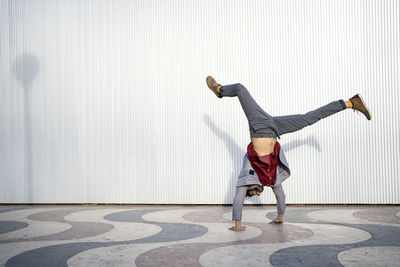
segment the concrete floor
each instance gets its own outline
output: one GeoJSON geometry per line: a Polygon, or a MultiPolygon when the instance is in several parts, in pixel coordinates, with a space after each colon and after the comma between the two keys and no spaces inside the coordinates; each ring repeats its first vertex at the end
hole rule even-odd
{"type": "Polygon", "coordinates": [[[276,206],[245,206],[243,216],[243,220],[248,229],[243,232],[234,232],[227,229],[231,226],[231,208],[227,206],[146,206],[112,205],[88,206],[46,206],[37,205],[33,206],[0,206],[0,266],[167,266],[344,266],[400,266],[400,206],[289,206],[285,215],[286,222],[281,225],[270,225],[266,223],[276,215],[276,206]]]}

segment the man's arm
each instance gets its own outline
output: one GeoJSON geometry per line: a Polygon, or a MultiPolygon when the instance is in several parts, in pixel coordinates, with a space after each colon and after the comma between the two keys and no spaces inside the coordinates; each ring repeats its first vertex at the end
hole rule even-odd
{"type": "Polygon", "coordinates": [[[248,187],[249,186],[239,186],[241,187],[236,187],[236,193],[233,202],[233,211],[232,218],[235,222],[235,226],[228,229],[238,231],[243,231],[246,227],[241,225],[242,213],[243,205],[246,195],[248,187]]]}
{"type": "Polygon", "coordinates": [[[277,210],[278,214],[277,218],[276,218],[270,222],[270,224],[275,223],[283,223],[283,216],[285,212],[286,207],[285,200],[285,196],[282,184],[280,184],[275,187],[271,187],[275,195],[277,202],[277,210]]]}

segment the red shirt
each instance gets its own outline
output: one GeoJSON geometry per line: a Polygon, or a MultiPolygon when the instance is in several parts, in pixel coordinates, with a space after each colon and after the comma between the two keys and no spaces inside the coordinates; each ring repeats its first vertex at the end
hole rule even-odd
{"type": "Polygon", "coordinates": [[[263,186],[269,186],[273,184],[275,180],[276,176],[276,172],[279,162],[279,156],[280,144],[277,142],[275,143],[274,150],[272,153],[260,157],[254,149],[251,141],[247,148],[248,157],[260,181],[263,186]]]}

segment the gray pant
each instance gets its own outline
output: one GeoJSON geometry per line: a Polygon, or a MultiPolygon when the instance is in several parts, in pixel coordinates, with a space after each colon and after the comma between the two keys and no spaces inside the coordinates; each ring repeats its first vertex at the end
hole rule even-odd
{"type": "Polygon", "coordinates": [[[281,116],[277,116],[273,117],[266,113],[256,102],[245,87],[239,83],[237,84],[227,85],[220,88],[221,95],[224,97],[238,97],[243,110],[244,111],[249,123],[249,129],[251,138],[258,137],[272,137],[279,138],[281,135],[297,131],[322,119],[345,109],[347,109],[343,100],[334,101],[317,109],[304,114],[281,116]]]}

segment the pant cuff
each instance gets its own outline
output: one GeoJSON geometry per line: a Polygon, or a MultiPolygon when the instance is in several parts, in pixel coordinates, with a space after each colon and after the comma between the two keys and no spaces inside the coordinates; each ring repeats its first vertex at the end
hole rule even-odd
{"type": "Polygon", "coordinates": [[[341,99],[339,101],[341,104],[344,110],[345,109],[347,108],[344,101],[341,99]]]}
{"type": "Polygon", "coordinates": [[[219,87],[219,92],[222,97],[225,95],[223,94],[224,92],[222,84],[220,88],[219,87]]]}

